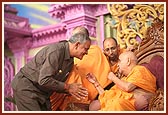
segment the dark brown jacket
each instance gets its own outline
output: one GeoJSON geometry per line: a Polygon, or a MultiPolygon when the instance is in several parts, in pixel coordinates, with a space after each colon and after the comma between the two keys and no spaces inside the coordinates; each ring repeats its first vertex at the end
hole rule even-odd
{"type": "MultiPolygon", "coordinates": [[[[52,94],[50,93],[54,91],[59,92],[64,92],[64,83],[67,78],[69,73],[71,70],[73,66],[74,62],[72,57],[70,57],[69,46],[68,42],[66,41],[63,42],[55,43],[44,48],[37,53],[34,58],[23,67],[15,77],[16,78],[12,81],[12,85],[13,89],[18,90],[19,88],[17,85],[20,79],[18,79],[21,74],[25,77],[37,88],[44,93],[52,94]]],[[[24,86],[22,87],[26,87],[28,86],[24,86]]]]}

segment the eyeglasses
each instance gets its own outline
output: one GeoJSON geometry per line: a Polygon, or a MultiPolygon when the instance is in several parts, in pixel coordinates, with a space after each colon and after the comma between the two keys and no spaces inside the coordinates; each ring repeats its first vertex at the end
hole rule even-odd
{"type": "Polygon", "coordinates": [[[111,51],[116,50],[116,47],[109,47],[111,48],[106,48],[105,51],[108,52],[111,50],[111,51]]]}

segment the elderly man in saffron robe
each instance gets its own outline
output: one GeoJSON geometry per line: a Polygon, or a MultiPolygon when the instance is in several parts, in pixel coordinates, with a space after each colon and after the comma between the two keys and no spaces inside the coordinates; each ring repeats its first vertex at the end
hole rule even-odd
{"type": "Polygon", "coordinates": [[[136,109],[135,105],[134,104],[136,100],[136,99],[139,95],[143,95],[152,96],[152,94],[154,94],[156,90],[156,79],[154,75],[153,77],[153,74],[143,66],[137,65],[137,59],[133,52],[128,51],[123,53],[119,56],[119,63],[118,61],[119,71],[120,73],[125,75],[126,76],[121,79],[120,79],[112,72],[109,73],[108,78],[108,79],[112,80],[115,84],[110,90],[104,90],[101,85],[96,78],[92,73],[88,73],[87,76],[88,81],[89,81],[93,84],[100,94],[98,100],[91,102],[89,109],[92,111],[98,110],[107,111],[135,111],[136,109]]]}

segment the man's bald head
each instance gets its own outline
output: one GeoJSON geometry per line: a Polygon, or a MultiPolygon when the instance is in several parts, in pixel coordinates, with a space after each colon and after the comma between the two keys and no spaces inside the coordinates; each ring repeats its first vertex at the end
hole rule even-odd
{"type": "Polygon", "coordinates": [[[119,69],[119,72],[122,74],[127,76],[131,71],[134,66],[136,66],[137,62],[137,58],[134,53],[130,51],[127,51],[125,52],[121,54],[120,53],[118,65],[119,69]]]}
{"type": "Polygon", "coordinates": [[[127,51],[123,53],[118,57],[120,58],[124,59],[122,58],[129,59],[130,59],[130,61],[136,64],[137,64],[137,58],[135,54],[131,51],[127,51]]]}
{"type": "Polygon", "coordinates": [[[103,44],[104,47],[110,42],[115,44],[117,47],[118,44],[116,39],[111,37],[104,39],[103,44]]]}
{"type": "Polygon", "coordinates": [[[119,51],[119,45],[117,43],[116,39],[111,37],[107,38],[103,41],[103,49],[104,53],[107,57],[112,65],[113,65],[118,61],[119,51]]]}

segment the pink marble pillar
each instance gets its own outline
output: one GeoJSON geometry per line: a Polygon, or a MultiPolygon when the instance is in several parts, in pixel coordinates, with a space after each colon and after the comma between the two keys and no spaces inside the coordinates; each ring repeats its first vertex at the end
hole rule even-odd
{"type": "Polygon", "coordinates": [[[103,48],[103,43],[102,45],[104,38],[104,32],[105,34],[104,29],[104,16],[102,14],[100,17],[100,47],[103,48]]]}
{"type": "MultiPolygon", "coordinates": [[[[5,56],[4,63],[4,80],[3,78],[4,82],[4,101],[6,98],[10,98],[13,97],[13,92],[11,88],[11,82],[14,77],[14,66],[11,61],[10,58],[6,57],[5,56]]],[[[4,104],[4,110],[7,111],[15,110],[15,105],[13,103],[5,101],[4,104]]]]}
{"type": "Polygon", "coordinates": [[[94,17],[95,10],[96,12],[95,5],[83,4],[52,4],[49,10],[49,14],[54,18],[56,18],[61,19],[61,23],[64,23],[66,26],[67,33],[66,34],[66,39],[69,38],[70,35],[73,28],[77,26],[82,26],[86,27],[89,31],[90,36],[95,38],[96,36],[96,22],[97,20],[95,16],[94,17]]]}

